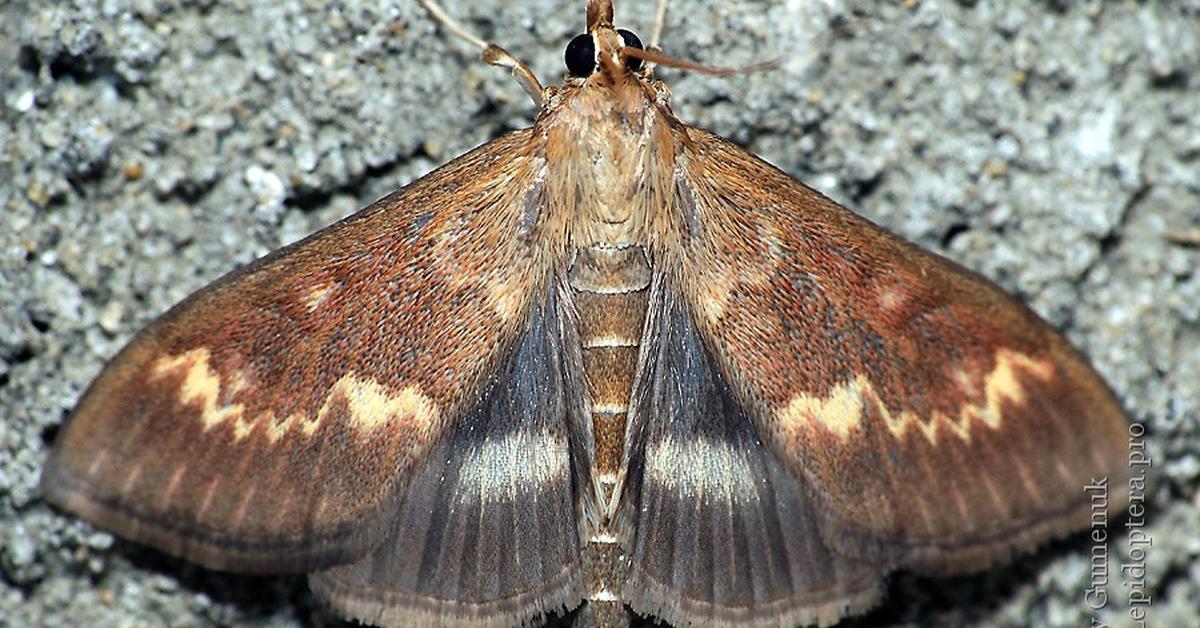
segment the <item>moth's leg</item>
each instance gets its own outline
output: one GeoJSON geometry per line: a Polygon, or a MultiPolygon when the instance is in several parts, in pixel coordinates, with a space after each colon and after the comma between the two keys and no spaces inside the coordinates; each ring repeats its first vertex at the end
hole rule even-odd
{"type": "Polygon", "coordinates": [[[662,50],[660,44],[665,25],[667,5],[667,0],[659,0],[656,7],[655,20],[651,33],[649,41],[648,49],[658,52],[662,50]]]}
{"type": "MultiPolygon", "coordinates": [[[[665,27],[667,4],[667,0],[658,0],[655,13],[655,19],[646,48],[647,51],[661,54],[663,51],[660,45],[662,35],[665,27]]],[[[648,78],[652,75],[657,63],[651,60],[645,60],[643,68],[641,72],[644,77],[648,78]]]]}
{"type": "Polygon", "coordinates": [[[468,31],[452,18],[434,0],[418,0],[434,19],[453,34],[480,49],[482,60],[486,63],[510,69],[513,77],[517,82],[530,96],[539,107],[544,103],[545,90],[530,67],[507,51],[495,44],[484,40],[468,31]]]}

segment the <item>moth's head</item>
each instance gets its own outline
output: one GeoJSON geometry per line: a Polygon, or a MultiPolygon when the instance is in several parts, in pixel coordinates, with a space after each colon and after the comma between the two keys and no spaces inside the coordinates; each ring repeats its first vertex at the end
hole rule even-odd
{"type": "Polygon", "coordinates": [[[576,36],[569,42],[565,50],[564,57],[567,68],[571,76],[577,79],[594,82],[604,81],[610,83],[619,82],[631,74],[638,74],[643,68],[643,60],[628,53],[629,49],[644,50],[643,45],[639,37],[630,30],[622,28],[614,28],[610,25],[603,25],[576,36]]]}
{"type": "Polygon", "coordinates": [[[564,59],[570,76],[569,83],[589,87],[614,87],[648,78],[643,59],[636,55],[645,50],[641,40],[635,33],[627,29],[614,27],[612,4],[607,0],[590,0],[587,9],[587,31],[575,37],[566,45],[564,59]]]}
{"type": "Polygon", "coordinates": [[[565,46],[564,59],[569,75],[560,88],[551,90],[557,95],[549,109],[559,121],[587,119],[592,126],[603,119],[619,120],[639,126],[646,121],[645,115],[653,116],[656,102],[666,99],[665,85],[651,80],[649,66],[643,57],[645,50],[639,37],[631,30],[614,27],[612,5],[609,0],[590,0],[587,9],[587,31],[576,36],[565,46]]]}

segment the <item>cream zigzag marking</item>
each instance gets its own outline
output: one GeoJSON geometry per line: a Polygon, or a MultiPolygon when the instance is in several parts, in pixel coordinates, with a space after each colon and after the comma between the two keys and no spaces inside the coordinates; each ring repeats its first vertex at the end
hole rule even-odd
{"type": "MultiPolygon", "coordinates": [[[[223,380],[210,367],[211,354],[207,348],[200,347],[179,355],[160,358],[152,368],[152,379],[158,379],[182,369],[187,369],[179,389],[178,400],[181,405],[199,404],[201,408],[200,418],[205,431],[231,420],[235,442],[245,439],[261,424],[266,424],[265,435],[271,444],[276,442],[297,426],[304,436],[311,437],[328,416],[337,400],[344,400],[348,409],[348,425],[358,431],[367,432],[401,421],[426,435],[439,416],[438,406],[414,385],[405,386],[397,395],[374,380],[347,373],[331,387],[315,419],[311,419],[299,413],[292,413],[279,422],[270,409],[247,420],[244,403],[220,404],[218,400],[223,380]]],[[[232,374],[229,384],[235,394],[247,386],[244,374],[238,370],[232,374]]]]}
{"type": "Polygon", "coordinates": [[[207,348],[201,347],[177,356],[166,356],[155,362],[152,379],[158,379],[182,368],[187,370],[179,390],[179,400],[181,404],[201,403],[201,419],[207,431],[231,418],[240,422],[244,411],[243,403],[219,406],[217,402],[221,384],[220,377],[209,368],[210,353],[207,348]]]}
{"type": "Polygon", "coordinates": [[[945,430],[965,441],[970,441],[972,426],[980,422],[993,429],[998,429],[1003,421],[1002,402],[1021,404],[1025,402],[1026,394],[1019,375],[1019,371],[1046,381],[1054,374],[1054,366],[1047,361],[1034,359],[1022,353],[1003,349],[996,352],[996,366],[984,379],[984,403],[964,405],[956,418],[937,412],[926,421],[913,412],[902,411],[894,415],[881,400],[869,379],[864,374],[836,388],[825,397],[812,397],[802,394],[797,395],[783,408],[776,412],[776,418],[785,430],[818,425],[842,440],[848,440],[855,430],[861,429],[866,403],[873,404],[890,432],[897,437],[902,437],[911,429],[918,429],[929,442],[936,444],[940,430],[945,430]]]}

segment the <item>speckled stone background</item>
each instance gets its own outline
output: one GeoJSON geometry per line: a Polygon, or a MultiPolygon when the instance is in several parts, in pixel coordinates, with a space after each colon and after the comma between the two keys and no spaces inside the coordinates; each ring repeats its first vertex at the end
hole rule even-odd
{"type": "MultiPolygon", "coordinates": [[[[9,0],[0,4],[0,626],[90,626],[321,625],[333,622],[298,578],[252,578],[209,572],[120,540],[48,508],[35,490],[46,447],[84,386],[135,331],[175,301],[230,270],[336,219],[507,129],[528,125],[536,110],[504,71],[477,63],[470,48],[443,35],[414,3],[335,1],[9,0]]],[[[679,117],[730,137],[893,230],[972,267],[1023,297],[1089,354],[1145,429],[1159,482],[1151,494],[1149,565],[1143,580],[1153,626],[1200,626],[1200,174],[1200,2],[932,1],[791,0],[787,2],[676,2],[664,47],[679,56],[730,66],[779,57],[779,70],[722,80],[665,70],[679,117]]],[[[1093,614],[1082,601],[1090,580],[1087,535],[1078,535],[983,576],[948,579],[893,578],[887,603],[858,625],[1084,626],[1093,614]]],[[[582,27],[582,2],[482,0],[448,8],[474,29],[529,60],[547,83],[561,77],[561,47],[582,27]]],[[[1118,522],[1110,555],[1109,605],[1093,615],[1112,626],[1134,626],[1125,602],[1135,577],[1118,572],[1130,549],[1118,522]]],[[[648,32],[651,2],[617,4],[619,22],[648,32]]]]}

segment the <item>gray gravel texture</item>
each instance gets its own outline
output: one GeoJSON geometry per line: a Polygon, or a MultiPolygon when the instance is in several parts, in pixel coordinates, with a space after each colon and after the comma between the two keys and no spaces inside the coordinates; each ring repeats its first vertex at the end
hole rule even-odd
{"type": "MultiPolygon", "coordinates": [[[[414,3],[323,1],[10,0],[0,4],[0,618],[3,626],[287,626],[335,624],[298,578],[243,577],[206,571],[116,538],[48,508],[35,490],[47,444],[86,384],[136,330],[178,300],[218,276],[348,213],[477,144],[530,122],[536,110],[504,71],[477,63],[470,48],[443,35],[414,3]]],[[[1145,429],[1159,482],[1149,496],[1151,546],[1144,581],[1152,625],[1200,626],[1200,181],[1200,1],[1160,2],[790,0],[786,2],[676,2],[664,46],[677,55],[730,66],[779,57],[779,70],[726,80],[665,70],[679,117],[721,133],[912,240],[954,258],[1023,297],[1089,354],[1145,429]]],[[[1088,538],[1081,534],[981,576],[945,579],[893,577],[886,604],[856,625],[1083,626],[1093,617],[1082,596],[1089,583],[1088,538]]],[[[563,44],[582,27],[582,2],[483,0],[449,8],[472,28],[529,60],[545,82],[559,81],[563,44]]],[[[1108,606],[1093,615],[1112,626],[1133,626],[1125,598],[1140,579],[1117,571],[1131,549],[1119,524],[1113,531],[1108,606]]],[[[619,22],[648,33],[651,2],[617,4],[619,22]]]]}

